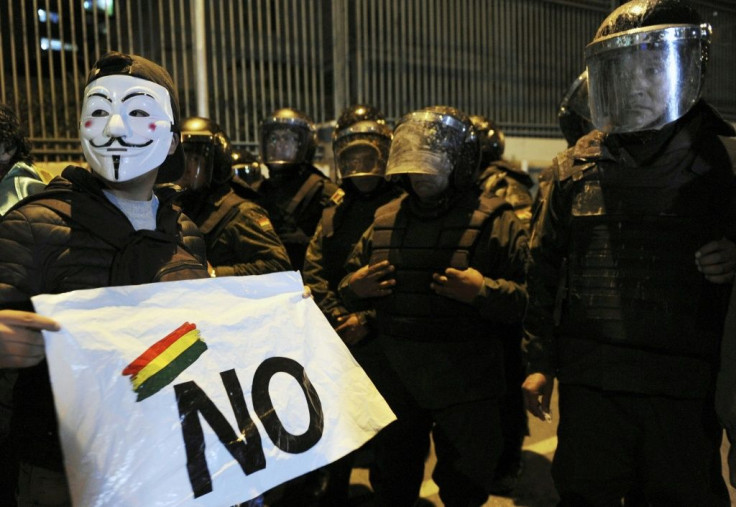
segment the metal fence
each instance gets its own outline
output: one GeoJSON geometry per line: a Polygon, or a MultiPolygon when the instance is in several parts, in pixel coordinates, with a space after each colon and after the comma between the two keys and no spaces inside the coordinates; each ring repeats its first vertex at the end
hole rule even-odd
{"type": "MultiPolygon", "coordinates": [[[[583,69],[582,51],[604,17],[620,2],[613,0],[254,0],[226,1],[208,0],[0,0],[0,100],[13,105],[28,127],[37,157],[46,161],[80,155],[76,125],[86,69],[109,48],[144,55],[168,68],[179,88],[182,116],[207,115],[221,124],[237,146],[256,147],[259,121],[278,107],[290,106],[308,113],[317,123],[328,124],[345,106],[359,102],[377,105],[391,120],[425,105],[445,104],[495,119],[508,135],[558,137],[557,104],[569,85],[583,69]]],[[[736,119],[736,8],[727,1],[692,2],[714,27],[715,35],[706,96],[728,119],[736,119]]]]}

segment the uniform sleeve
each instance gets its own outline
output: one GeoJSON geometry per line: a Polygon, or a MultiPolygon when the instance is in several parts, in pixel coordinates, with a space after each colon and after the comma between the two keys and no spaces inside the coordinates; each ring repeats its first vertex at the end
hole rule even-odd
{"type": "Polygon", "coordinates": [[[302,270],[303,274],[304,283],[309,286],[315,301],[322,311],[333,323],[336,317],[342,315],[349,313],[340,301],[339,295],[335,291],[330,289],[323,257],[323,248],[322,221],[320,221],[307,249],[304,265],[302,270]]]}
{"type": "Polygon", "coordinates": [[[513,211],[505,211],[492,222],[489,233],[481,238],[486,247],[480,252],[490,257],[489,268],[480,270],[484,276],[484,284],[472,304],[478,309],[481,318],[506,323],[521,322],[527,303],[527,294],[525,284],[525,268],[528,257],[528,235],[524,226],[513,211]]]}
{"type": "Polygon", "coordinates": [[[547,172],[544,185],[540,186],[540,195],[536,203],[531,225],[530,254],[527,270],[527,285],[529,296],[529,304],[524,321],[525,336],[523,345],[529,365],[529,373],[539,372],[552,375],[556,367],[554,354],[555,346],[554,340],[555,312],[559,303],[558,291],[564,290],[562,276],[564,272],[565,245],[567,237],[567,224],[560,218],[566,216],[562,209],[562,194],[559,180],[551,178],[551,172],[547,172]]]}
{"type": "Polygon", "coordinates": [[[239,207],[237,216],[226,227],[223,232],[223,239],[235,249],[233,257],[238,260],[230,265],[214,265],[217,276],[250,275],[263,274],[282,271],[288,271],[292,269],[286,249],[276,233],[265,211],[255,208],[245,209],[239,207]]]}
{"type": "Polygon", "coordinates": [[[201,232],[193,221],[183,214],[178,218],[181,229],[181,239],[184,244],[195,257],[206,267],[207,262],[207,255],[205,242],[201,232]]]}
{"type": "Polygon", "coordinates": [[[369,264],[372,248],[373,226],[369,226],[369,228],[364,232],[346,261],[345,266],[346,274],[341,281],[338,287],[338,291],[339,295],[347,309],[352,312],[369,311],[372,307],[370,299],[364,299],[357,296],[351,289],[349,285],[350,278],[354,272],[364,266],[369,264]]]}

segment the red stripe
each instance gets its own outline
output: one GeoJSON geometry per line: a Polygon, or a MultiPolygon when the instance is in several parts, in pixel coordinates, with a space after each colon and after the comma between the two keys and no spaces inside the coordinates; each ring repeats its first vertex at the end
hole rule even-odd
{"type": "Polygon", "coordinates": [[[122,375],[135,375],[157,356],[166,349],[174,342],[190,331],[195,330],[197,325],[185,322],[185,323],[165,337],[154,344],[122,370],[122,375]]]}

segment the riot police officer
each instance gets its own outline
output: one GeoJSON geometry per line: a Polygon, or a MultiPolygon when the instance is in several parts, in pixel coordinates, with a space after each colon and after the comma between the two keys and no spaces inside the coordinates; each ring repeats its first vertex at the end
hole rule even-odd
{"type": "Polygon", "coordinates": [[[530,413],[542,419],[548,411],[553,377],[558,378],[560,415],[557,446],[552,472],[562,505],[616,505],[633,490],[641,493],[649,505],[730,505],[720,468],[721,430],[712,405],[725,307],[733,277],[736,230],[736,197],[731,162],[719,136],[734,136],[734,130],[701,97],[711,32],[692,7],[679,0],[635,0],[618,7],[604,20],[586,51],[592,121],[596,129],[555,159],[533,227],[528,281],[530,305],[525,322],[530,375],[523,384],[530,413]]]}
{"type": "Polygon", "coordinates": [[[288,251],[292,266],[296,269],[302,269],[305,252],[319,220],[323,209],[333,203],[331,199],[339,187],[311,164],[316,151],[316,129],[311,119],[303,113],[289,108],[278,110],[262,121],[260,130],[261,144],[261,158],[268,168],[269,176],[259,187],[261,198],[260,204],[268,211],[277,233],[288,251]]]}
{"type": "Polygon", "coordinates": [[[274,229],[264,209],[258,205],[237,195],[230,186],[233,176],[230,140],[218,124],[209,119],[200,117],[190,117],[183,121],[181,134],[185,160],[185,172],[178,182],[185,190],[180,200],[183,210],[197,225],[204,235],[211,274],[216,276],[251,275],[290,270],[291,266],[285,249],[274,229]]]}
{"type": "MultiPolygon", "coordinates": [[[[365,106],[353,106],[344,111],[333,135],[333,147],[336,165],[344,195],[337,205],[325,209],[319,224],[307,250],[304,266],[304,283],[310,287],[314,299],[358,361],[368,373],[385,365],[375,342],[375,314],[371,311],[350,312],[342,302],[337,290],[339,282],[346,274],[344,264],[357,241],[372,222],[375,210],[401,194],[402,190],[384,177],[392,135],[391,130],[382,120],[355,120],[356,116],[347,114],[365,106]]],[[[352,453],[329,466],[329,482],[322,505],[347,505],[350,474],[356,454],[352,453]]]]}
{"type": "Polygon", "coordinates": [[[354,104],[344,109],[337,119],[333,135],[333,140],[335,135],[341,132],[352,125],[362,121],[372,121],[382,125],[386,125],[385,115],[376,107],[368,104],[354,104]]]}
{"type": "Polygon", "coordinates": [[[478,183],[482,191],[505,198],[511,205],[522,222],[528,224],[531,217],[531,209],[533,198],[530,190],[534,187],[534,181],[529,175],[516,165],[504,159],[503,154],[505,150],[505,134],[494,122],[481,115],[472,115],[471,120],[479,134],[481,146],[481,155],[480,174],[478,178],[478,183]]]}
{"type": "Polygon", "coordinates": [[[589,96],[588,87],[588,72],[586,69],[575,79],[561,101],[558,110],[558,120],[560,128],[568,144],[569,148],[576,144],[577,140],[594,129],[592,122],[588,100],[589,96]]]}
{"type": "Polygon", "coordinates": [[[523,284],[527,233],[504,199],[478,194],[474,183],[480,154],[477,134],[467,115],[451,107],[434,106],[405,115],[395,128],[386,174],[400,180],[409,193],[377,209],[372,225],[359,240],[347,263],[349,274],[341,281],[339,292],[348,308],[373,308],[376,312],[377,342],[389,365],[371,377],[398,417],[374,439],[375,461],[371,470],[371,480],[379,505],[412,506],[419,494],[430,432],[433,436],[438,460],[433,475],[444,505],[482,505],[488,497],[502,443],[498,398],[504,393],[503,350],[501,342],[508,332],[507,326],[520,320],[527,300],[523,284]]]}
{"type": "MultiPolygon", "coordinates": [[[[520,319],[509,336],[503,341],[507,390],[502,399],[503,408],[501,418],[504,441],[503,451],[499,460],[492,492],[496,495],[506,495],[512,492],[523,470],[522,452],[523,442],[528,432],[528,422],[521,387],[526,372],[521,351],[522,330],[520,319]]],[[[503,159],[505,148],[505,134],[494,122],[481,115],[474,115],[470,117],[478,133],[481,150],[480,174],[478,181],[481,191],[504,198],[511,206],[524,225],[528,226],[531,216],[533,179],[516,165],[503,159]]]]}
{"type": "Polygon", "coordinates": [[[262,167],[260,162],[254,154],[245,149],[240,149],[232,148],[232,169],[234,174],[234,178],[239,182],[246,185],[253,190],[257,191],[264,177],[262,167]]]}

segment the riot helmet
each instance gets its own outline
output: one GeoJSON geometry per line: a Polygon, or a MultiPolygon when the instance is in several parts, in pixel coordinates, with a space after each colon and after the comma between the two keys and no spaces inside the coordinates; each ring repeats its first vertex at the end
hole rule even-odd
{"type": "Polygon", "coordinates": [[[594,39],[585,49],[585,58],[588,71],[591,117],[596,128],[611,133],[621,133],[657,130],[683,116],[701,97],[711,35],[711,25],[702,23],[697,11],[679,0],[632,0],[613,11],[601,24],[594,39]]]}
{"type": "Polygon", "coordinates": [[[432,106],[404,115],[397,124],[390,149],[386,172],[387,177],[415,174],[424,174],[442,176],[447,176],[452,186],[457,189],[464,189],[472,186],[475,173],[480,161],[480,144],[475,128],[466,114],[454,108],[446,106],[432,106]]]}
{"type": "Polygon", "coordinates": [[[383,123],[371,120],[364,120],[355,123],[333,134],[333,150],[338,173],[342,179],[363,177],[367,176],[384,177],[391,141],[391,129],[383,123]]]}
{"type": "Polygon", "coordinates": [[[284,108],[278,110],[261,122],[260,132],[261,140],[261,158],[269,166],[282,166],[306,164],[310,164],[315,154],[317,141],[316,128],[312,120],[305,114],[290,108],[284,108]]]}
{"type": "Polygon", "coordinates": [[[256,156],[247,150],[232,149],[232,170],[234,175],[251,185],[261,180],[263,176],[262,175],[261,165],[256,156]]]}
{"type": "Polygon", "coordinates": [[[178,183],[181,186],[195,191],[224,184],[232,178],[232,169],[231,146],[230,140],[218,124],[207,118],[199,117],[191,117],[185,119],[182,124],[182,146],[184,151],[185,165],[185,171],[178,183]]]}
{"type": "Polygon", "coordinates": [[[385,117],[380,110],[373,106],[365,104],[356,104],[345,108],[337,119],[335,129],[333,133],[333,142],[337,133],[358,122],[365,121],[373,121],[380,124],[385,124],[385,117]]]}
{"type": "Polygon", "coordinates": [[[588,74],[586,69],[578,76],[567,91],[560,104],[558,112],[558,118],[560,129],[566,139],[569,147],[575,145],[578,139],[589,132],[594,129],[591,119],[589,103],[588,80],[588,74]]]}
{"type": "Polygon", "coordinates": [[[492,121],[481,115],[472,115],[470,118],[477,132],[480,144],[481,156],[481,166],[486,167],[495,161],[501,160],[505,149],[505,135],[501,129],[492,121]]]}

